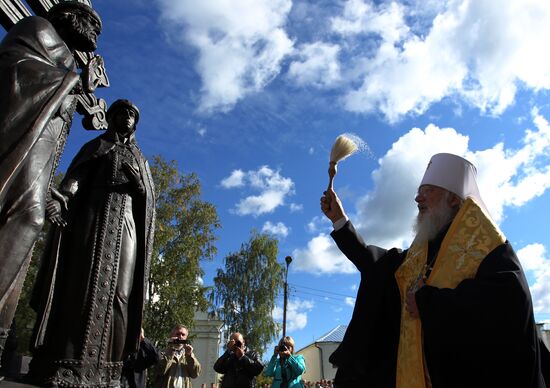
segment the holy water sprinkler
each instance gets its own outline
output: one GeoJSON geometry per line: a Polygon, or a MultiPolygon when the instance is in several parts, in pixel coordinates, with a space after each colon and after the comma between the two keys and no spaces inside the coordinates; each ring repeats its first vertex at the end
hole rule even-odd
{"type": "Polygon", "coordinates": [[[337,163],[343,160],[354,153],[358,150],[361,143],[358,142],[358,140],[364,143],[360,139],[355,136],[347,134],[344,134],[337,137],[331,149],[329,167],[328,171],[329,179],[329,183],[328,188],[333,190],[333,181],[335,176],[337,172],[337,163]]]}

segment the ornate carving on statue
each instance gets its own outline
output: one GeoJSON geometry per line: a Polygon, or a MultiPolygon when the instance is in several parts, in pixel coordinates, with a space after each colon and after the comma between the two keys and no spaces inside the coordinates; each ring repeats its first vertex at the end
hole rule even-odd
{"type": "Polygon", "coordinates": [[[122,368],[122,362],[110,362],[104,363],[98,368],[96,365],[78,361],[62,361],[54,363],[56,370],[52,378],[47,381],[47,384],[56,387],[116,387],[120,386],[120,379],[122,368]]]}
{"type": "Polygon", "coordinates": [[[83,127],[88,130],[99,130],[107,128],[106,114],[107,106],[105,100],[96,98],[93,92],[98,87],[108,87],[110,84],[106,72],[103,57],[89,53],[77,52],[77,62],[82,71],[83,89],[92,93],[83,93],[78,95],[78,99],[77,112],[83,116],[82,123],[83,127]]]}
{"type": "Polygon", "coordinates": [[[78,55],[77,60],[80,66],[83,70],[82,76],[84,89],[90,91],[95,91],[97,87],[109,87],[109,82],[104,65],[104,61],[101,56],[90,53],[77,53],[78,55]]]}
{"type": "Polygon", "coordinates": [[[82,123],[83,127],[88,130],[98,130],[107,128],[106,113],[107,102],[103,99],[99,99],[93,94],[81,94],[76,98],[78,99],[77,112],[83,116],[82,123]]]}

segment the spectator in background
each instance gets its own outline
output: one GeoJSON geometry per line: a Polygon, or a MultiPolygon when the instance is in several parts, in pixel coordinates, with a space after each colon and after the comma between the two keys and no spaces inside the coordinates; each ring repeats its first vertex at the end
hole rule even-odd
{"type": "Polygon", "coordinates": [[[161,352],[160,359],[156,366],[154,388],[192,388],[191,380],[199,376],[201,369],[201,365],[193,353],[193,347],[187,339],[188,335],[188,329],[182,325],[176,325],[172,330],[167,349],[161,352]]]}
{"type": "Polygon", "coordinates": [[[159,354],[156,348],[148,339],[144,337],[144,331],[142,327],[141,332],[139,350],[136,352],[126,357],[123,363],[121,383],[121,387],[126,388],[145,388],[146,384],[146,369],[156,364],[159,360],[159,354]]]}
{"type": "Polygon", "coordinates": [[[214,370],[223,375],[223,380],[221,384],[221,388],[256,388],[256,378],[262,371],[264,366],[259,359],[259,355],[254,351],[246,347],[244,339],[241,333],[236,332],[231,335],[230,340],[227,345],[226,350],[218,359],[214,365],[214,370]]]}
{"type": "Polygon", "coordinates": [[[286,336],[279,341],[279,345],[275,347],[274,353],[269,362],[264,374],[269,377],[273,377],[273,381],[272,388],[302,388],[301,377],[306,369],[304,356],[300,355],[294,355],[294,341],[291,336],[286,336]]]}

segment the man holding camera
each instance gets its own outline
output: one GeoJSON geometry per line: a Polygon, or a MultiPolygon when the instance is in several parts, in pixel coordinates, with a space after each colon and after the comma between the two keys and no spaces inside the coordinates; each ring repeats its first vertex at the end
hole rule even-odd
{"type": "Polygon", "coordinates": [[[236,332],[231,335],[230,340],[227,345],[227,349],[222,356],[220,356],[214,365],[214,370],[219,373],[224,375],[223,380],[221,384],[221,388],[251,388],[256,387],[256,376],[260,374],[264,367],[259,359],[259,355],[245,346],[245,342],[241,333],[236,332]]]}
{"type": "Polygon", "coordinates": [[[162,352],[156,369],[155,388],[192,388],[191,380],[199,376],[201,369],[201,365],[193,353],[193,348],[191,344],[187,339],[188,335],[188,329],[182,325],[177,325],[172,330],[167,349],[162,352]]]}

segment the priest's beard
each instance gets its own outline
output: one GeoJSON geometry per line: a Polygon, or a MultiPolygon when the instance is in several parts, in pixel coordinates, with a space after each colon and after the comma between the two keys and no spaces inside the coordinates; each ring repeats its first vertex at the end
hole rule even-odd
{"type": "Polygon", "coordinates": [[[443,196],[437,205],[431,209],[427,209],[425,213],[417,215],[416,222],[414,228],[416,235],[415,242],[424,242],[433,240],[441,230],[451,222],[455,215],[455,210],[448,205],[449,192],[447,195],[443,196]]]}

